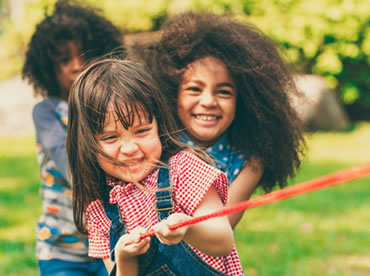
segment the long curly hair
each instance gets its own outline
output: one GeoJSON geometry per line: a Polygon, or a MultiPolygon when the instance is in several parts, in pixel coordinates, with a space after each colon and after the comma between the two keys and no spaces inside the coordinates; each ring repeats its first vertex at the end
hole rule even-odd
{"type": "Polygon", "coordinates": [[[232,146],[247,156],[253,155],[261,160],[264,168],[264,173],[258,185],[263,187],[264,191],[270,191],[275,185],[284,186],[288,177],[294,176],[304,152],[303,128],[300,119],[290,103],[290,93],[299,95],[294,81],[292,72],[280,55],[279,46],[254,26],[250,24],[237,21],[230,15],[219,15],[208,13],[187,12],[169,18],[161,28],[161,37],[152,54],[148,56],[146,62],[159,82],[160,88],[169,100],[173,115],[177,120],[178,125],[183,126],[177,115],[177,103],[178,89],[186,69],[189,64],[204,57],[211,56],[221,60],[226,66],[236,83],[237,89],[237,102],[235,119],[227,130],[232,146]]]}
{"type": "Polygon", "coordinates": [[[84,6],[69,0],[60,0],[55,4],[53,13],[49,15],[45,13],[45,18],[36,26],[36,30],[32,36],[26,53],[26,57],[22,72],[23,79],[27,79],[33,86],[35,95],[40,95],[43,97],[60,96],[60,91],[56,76],[55,68],[57,67],[56,57],[60,54],[60,49],[67,41],[77,41],[81,46],[83,60],[87,61],[114,51],[121,54],[123,47],[122,31],[115,26],[109,21],[99,14],[99,10],[84,6]]]}

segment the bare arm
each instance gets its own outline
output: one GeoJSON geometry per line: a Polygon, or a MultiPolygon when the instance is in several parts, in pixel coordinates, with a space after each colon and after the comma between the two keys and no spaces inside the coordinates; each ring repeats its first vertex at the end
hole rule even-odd
{"type": "Polygon", "coordinates": [[[108,276],[109,275],[113,268],[114,264],[111,260],[112,259],[106,258],[108,259],[103,259],[104,264],[108,272],[108,276]]]}
{"type": "MultiPolygon", "coordinates": [[[[190,218],[190,217],[184,214],[173,214],[166,220],[158,224],[153,228],[158,238],[162,243],[169,244],[173,244],[177,243],[182,239],[186,242],[209,256],[226,256],[231,252],[234,244],[233,232],[228,220],[227,217],[219,217],[210,219],[196,224],[170,231],[167,226],[190,218]]],[[[223,208],[223,204],[214,186],[211,186],[199,206],[194,213],[194,217],[208,214],[223,208]]]]}
{"type": "MultiPolygon", "coordinates": [[[[231,184],[228,193],[228,197],[226,207],[249,199],[262,176],[263,172],[263,166],[259,159],[253,157],[242,170],[231,184]]],[[[232,227],[234,229],[242,217],[244,212],[233,213],[227,216],[232,227]]]]}

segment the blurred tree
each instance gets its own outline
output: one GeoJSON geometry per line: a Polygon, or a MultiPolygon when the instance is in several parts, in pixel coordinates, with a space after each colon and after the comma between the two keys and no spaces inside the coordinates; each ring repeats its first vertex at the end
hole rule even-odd
{"type": "Polygon", "coordinates": [[[290,61],[296,65],[299,70],[305,73],[319,74],[324,77],[329,85],[337,90],[340,98],[347,108],[352,119],[370,119],[370,2],[366,0],[318,0],[314,1],[294,0],[277,0],[271,1],[262,0],[253,3],[250,12],[249,20],[255,23],[287,49],[290,61]]]}
{"type": "MultiPolygon", "coordinates": [[[[337,90],[340,98],[356,119],[367,113],[370,119],[370,7],[369,0],[218,0],[146,0],[126,1],[106,0],[102,1],[88,0],[74,0],[101,9],[104,15],[117,25],[134,33],[143,31],[158,30],[163,21],[170,15],[188,10],[205,11],[216,13],[232,13],[241,20],[247,20],[255,24],[283,46],[286,50],[288,61],[295,65],[299,71],[303,73],[318,74],[324,77],[329,85],[337,90]],[[358,111],[365,110],[356,115],[353,110],[358,111]]],[[[0,62],[10,64],[2,73],[0,79],[19,72],[24,49],[36,25],[43,17],[45,10],[51,9],[56,0],[8,0],[13,1],[25,1],[25,12],[22,20],[16,24],[2,24],[4,28],[3,34],[0,38],[0,42],[6,50],[2,50],[0,54],[0,62]]],[[[0,8],[3,7],[4,0],[2,0],[0,8]]]]}

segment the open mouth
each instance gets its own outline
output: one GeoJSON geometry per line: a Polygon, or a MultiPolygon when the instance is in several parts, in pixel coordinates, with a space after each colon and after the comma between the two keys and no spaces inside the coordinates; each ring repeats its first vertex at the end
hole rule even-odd
{"type": "Polygon", "coordinates": [[[143,163],[145,159],[145,157],[142,157],[142,158],[127,160],[122,161],[130,168],[136,167],[137,166],[143,163]]]}
{"type": "Polygon", "coordinates": [[[211,115],[194,115],[192,116],[199,120],[206,121],[213,121],[218,120],[222,117],[221,116],[211,115]]]}

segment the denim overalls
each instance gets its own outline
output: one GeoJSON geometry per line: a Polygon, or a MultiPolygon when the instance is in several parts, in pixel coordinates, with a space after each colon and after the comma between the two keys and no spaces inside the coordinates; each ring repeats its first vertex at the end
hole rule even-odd
{"type": "MultiPolygon", "coordinates": [[[[161,243],[154,235],[151,239],[149,250],[144,254],[138,256],[139,262],[139,275],[170,275],[187,276],[210,275],[225,275],[206,263],[183,241],[175,245],[166,245],[161,243]]],[[[119,213],[119,207],[115,204],[104,204],[104,208],[108,218],[112,221],[112,225],[110,229],[110,247],[112,251],[112,259],[114,262],[114,248],[121,235],[125,234],[126,230],[119,213]]],[[[159,191],[155,193],[156,201],[156,209],[158,213],[158,219],[159,221],[168,217],[173,212],[172,190],[159,191]]],[[[157,189],[170,188],[169,171],[166,167],[159,170],[157,189]]],[[[115,265],[110,275],[115,275],[116,271],[115,265]]]]}

